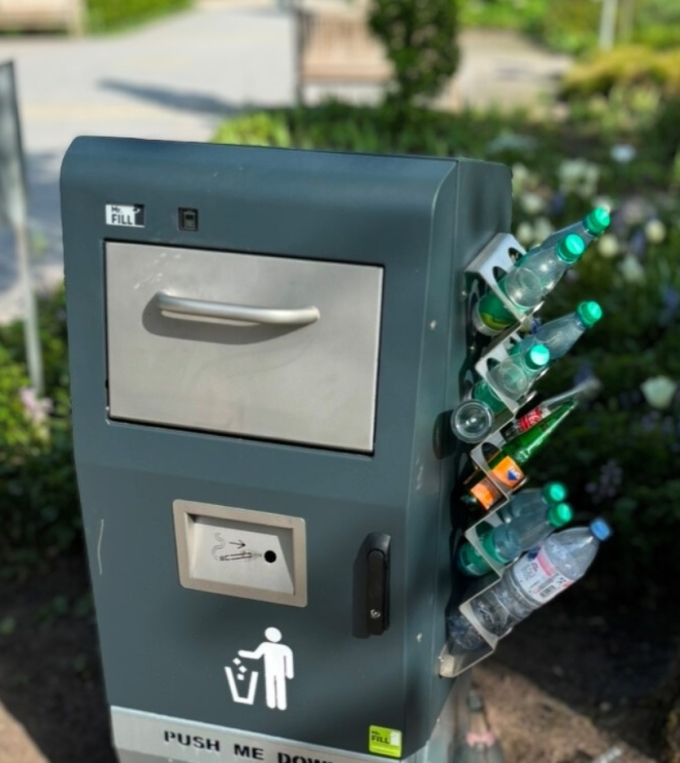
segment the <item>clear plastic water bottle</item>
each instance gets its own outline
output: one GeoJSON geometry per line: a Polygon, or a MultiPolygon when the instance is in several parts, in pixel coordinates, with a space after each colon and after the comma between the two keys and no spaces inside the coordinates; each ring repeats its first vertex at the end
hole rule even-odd
{"type": "Polygon", "coordinates": [[[599,237],[606,231],[610,224],[610,215],[607,209],[603,207],[597,207],[590,212],[583,220],[557,231],[552,234],[539,245],[531,249],[526,253],[525,257],[532,256],[542,249],[553,246],[562,239],[569,235],[578,235],[582,240],[586,246],[599,237]]]}
{"type": "MultiPolygon", "coordinates": [[[[486,532],[479,533],[481,544],[488,556],[501,565],[508,564],[517,558],[522,552],[520,538],[514,529],[509,525],[501,525],[494,527],[488,526],[486,532]]],[[[459,569],[468,576],[479,577],[489,572],[492,568],[470,542],[465,542],[459,550],[457,561],[459,569]]]]}
{"type": "MultiPolygon", "coordinates": [[[[489,632],[499,637],[506,635],[515,625],[541,606],[552,599],[583,576],[596,556],[600,543],[610,537],[611,529],[605,520],[597,518],[587,527],[571,528],[551,535],[540,545],[517,560],[498,583],[471,602],[472,610],[483,627],[489,632]]],[[[485,646],[485,641],[463,614],[456,610],[447,617],[449,648],[452,653],[477,650],[485,646]]]]}
{"type": "Polygon", "coordinates": [[[570,234],[554,246],[545,248],[524,260],[509,272],[499,283],[505,294],[520,309],[530,309],[538,305],[547,294],[553,289],[564,274],[582,255],[586,246],[578,235],[570,234]]]}
{"type": "MultiPolygon", "coordinates": [[[[533,511],[526,511],[520,516],[505,524],[493,528],[489,526],[487,531],[480,536],[482,546],[487,554],[498,563],[507,564],[517,558],[520,554],[533,548],[548,537],[551,533],[569,523],[573,517],[573,511],[567,503],[558,503],[547,507],[537,505],[533,511]]],[[[491,568],[486,561],[470,543],[465,543],[460,549],[458,558],[459,568],[466,574],[472,576],[480,576],[489,572],[491,568]]]]}
{"type": "Polygon", "coordinates": [[[536,511],[545,513],[550,505],[564,502],[568,495],[567,487],[561,482],[553,481],[545,484],[542,488],[526,489],[519,492],[513,496],[507,504],[500,509],[499,516],[505,522],[528,515],[534,515],[536,511]]]}
{"type": "Polygon", "coordinates": [[[507,531],[513,531],[519,540],[521,551],[528,551],[538,545],[556,530],[563,527],[573,520],[573,511],[569,503],[561,502],[550,506],[546,509],[541,509],[531,512],[527,511],[520,516],[513,518],[510,523],[500,526],[507,531]]]}
{"type": "MultiPolygon", "coordinates": [[[[536,307],[549,292],[554,288],[566,271],[576,263],[585,250],[585,244],[577,234],[570,234],[551,247],[543,248],[530,257],[524,257],[504,276],[498,282],[498,286],[521,313],[525,313],[536,307]]],[[[475,328],[483,334],[492,336],[501,332],[517,323],[517,319],[505,306],[495,293],[489,291],[478,302],[473,313],[473,321],[475,328]]]]}
{"type": "Polygon", "coordinates": [[[513,355],[524,352],[539,343],[548,347],[553,361],[563,357],[573,346],[587,329],[591,328],[602,318],[603,312],[599,304],[593,301],[585,301],[580,303],[574,312],[544,324],[533,334],[525,337],[516,345],[512,352],[513,355]]]}
{"type": "MultiPolygon", "coordinates": [[[[534,344],[524,352],[519,352],[510,356],[499,363],[490,370],[488,375],[496,389],[512,400],[519,400],[529,391],[533,383],[549,363],[551,358],[550,351],[543,344],[534,344]]],[[[486,403],[495,414],[504,410],[506,406],[498,396],[490,384],[482,380],[473,387],[472,394],[473,399],[486,403]]]]}

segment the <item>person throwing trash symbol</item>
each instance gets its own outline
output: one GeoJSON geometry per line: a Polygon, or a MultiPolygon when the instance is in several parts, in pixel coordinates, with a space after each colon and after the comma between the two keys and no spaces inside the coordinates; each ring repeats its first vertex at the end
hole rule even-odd
{"type": "Polygon", "coordinates": [[[275,627],[266,628],[265,635],[266,641],[262,642],[254,652],[240,650],[238,656],[255,660],[264,658],[264,669],[267,707],[272,709],[287,710],[287,688],[286,681],[294,678],[294,672],[293,651],[287,646],[280,643],[282,636],[281,632],[275,627]]]}

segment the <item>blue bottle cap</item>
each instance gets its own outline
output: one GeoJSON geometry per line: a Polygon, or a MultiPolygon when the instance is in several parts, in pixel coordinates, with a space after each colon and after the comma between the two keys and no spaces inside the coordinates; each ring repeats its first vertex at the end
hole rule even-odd
{"type": "Polygon", "coordinates": [[[602,518],[595,518],[590,524],[589,528],[594,537],[601,541],[607,540],[612,535],[612,531],[608,523],[602,518]]]}

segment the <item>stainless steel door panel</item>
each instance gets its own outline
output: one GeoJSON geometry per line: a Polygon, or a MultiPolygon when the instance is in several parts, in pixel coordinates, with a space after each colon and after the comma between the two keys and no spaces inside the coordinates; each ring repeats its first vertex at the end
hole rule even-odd
{"type": "Polygon", "coordinates": [[[366,452],[373,449],[382,284],[381,267],[111,242],[106,247],[110,417],[114,418],[366,452]]]}

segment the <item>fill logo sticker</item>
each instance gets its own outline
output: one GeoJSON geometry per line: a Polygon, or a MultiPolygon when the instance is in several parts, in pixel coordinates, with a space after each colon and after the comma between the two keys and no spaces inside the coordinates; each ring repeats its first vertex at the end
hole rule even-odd
{"type": "Polygon", "coordinates": [[[144,205],[126,205],[106,204],[106,224],[113,226],[143,228],[145,225],[144,205]]]}
{"type": "Polygon", "coordinates": [[[400,758],[402,753],[402,731],[376,726],[369,726],[369,752],[395,758],[400,758]]]}

